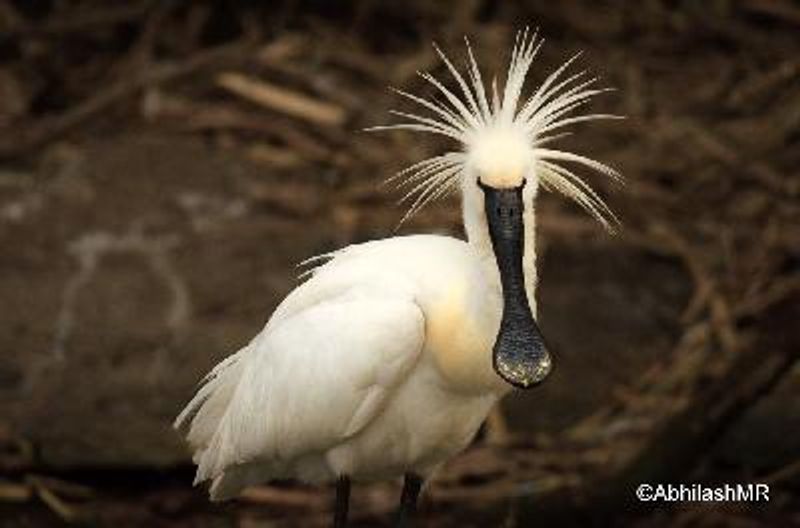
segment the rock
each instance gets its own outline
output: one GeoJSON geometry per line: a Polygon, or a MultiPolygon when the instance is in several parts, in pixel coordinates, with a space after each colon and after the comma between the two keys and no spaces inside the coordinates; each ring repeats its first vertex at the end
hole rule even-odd
{"type": "Polygon", "coordinates": [[[50,467],[170,465],[186,461],[186,450],[170,424],[200,378],[215,362],[244,344],[257,332],[279,300],[296,284],[296,263],[329,247],[322,229],[314,229],[317,217],[284,216],[262,203],[252,209],[248,188],[285,184],[256,167],[211,151],[199,142],[153,137],[96,144],[83,149],[80,156],[67,156],[58,171],[49,163],[41,185],[25,186],[1,196],[3,210],[17,203],[13,217],[0,219],[0,298],[4,299],[0,317],[0,417],[10,423],[10,429],[35,445],[40,463],[50,467]]]}

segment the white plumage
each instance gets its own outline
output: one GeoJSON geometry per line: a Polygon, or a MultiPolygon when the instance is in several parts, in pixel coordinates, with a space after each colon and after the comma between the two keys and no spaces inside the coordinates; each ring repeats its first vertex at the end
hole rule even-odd
{"type": "MultiPolygon", "coordinates": [[[[215,367],[175,423],[186,428],[198,467],[196,482],[211,480],[211,497],[217,499],[232,497],[247,485],[279,478],[296,478],[312,482],[328,481],[344,475],[360,479],[385,479],[411,473],[427,478],[443,462],[467,446],[494,403],[512,387],[493,368],[492,348],[498,335],[505,304],[498,264],[483,205],[488,189],[518,189],[522,200],[524,291],[534,316],[536,280],[534,200],[540,184],[567,194],[604,222],[610,212],[598,195],[573,173],[555,162],[571,161],[616,177],[614,170],[580,155],[542,148],[548,133],[569,123],[609,117],[603,113],[565,117],[601,90],[589,89],[581,74],[560,79],[570,61],[554,73],[524,102],[520,101],[523,83],[541,42],[524,32],[518,38],[502,97],[495,88],[490,106],[477,65],[469,50],[469,84],[441,54],[463,93],[460,98],[427,73],[422,75],[442,93],[445,102],[428,100],[400,92],[432,113],[428,116],[402,113],[411,122],[382,128],[402,128],[443,134],[461,142],[463,149],[417,163],[399,175],[416,199],[410,212],[453,189],[461,190],[467,242],[446,236],[421,235],[392,238],[355,245],[325,256],[325,261],[280,304],[262,331],[244,348],[215,367]]],[[[549,368],[549,357],[544,358],[534,380],[542,379],[549,368]]]]}
{"type": "Polygon", "coordinates": [[[341,473],[369,479],[391,478],[412,470],[426,476],[441,462],[465,447],[498,397],[509,388],[491,371],[491,356],[487,352],[499,324],[500,304],[499,289],[471,288],[482,279],[481,260],[467,243],[447,237],[419,235],[372,242],[347,248],[317,270],[284,300],[264,329],[246,347],[214,369],[205,384],[175,422],[178,426],[191,422],[188,438],[195,451],[198,481],[213,479],[211,494],[216,500],[231,497],[246,485],[276,478],[296,478],[313,482],[330,480],[341,473]],[[455,374],[452,384],[461,393],[449,393],[446,380],[436,376],[437,351],[426,349],[426,335],[451,329],[426,328],[426,313],[444,313],[462,319],[467,334],[470,326],[485,327],[485,343],[476,343],[474,353],[485,358],[484,368],[455,374]],[[448,305],[469,286],[470,295],[457,314],[448,305]]]}

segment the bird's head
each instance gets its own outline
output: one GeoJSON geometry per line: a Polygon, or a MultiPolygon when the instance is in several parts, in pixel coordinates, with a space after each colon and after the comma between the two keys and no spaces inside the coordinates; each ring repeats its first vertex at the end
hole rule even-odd
{"type": "Polygon", "coordinates": [[[419,74],[438,91],[439,98],[426,99],[401,90],[394,91],[419,106],[418,112],[391,111],[406,122],[374,127],[369,130],[412,130],[445,136],[457,142],[459,148],[414,164],[389,179],[408,189],[404,199],[413,202],[403,221],[432,201],[454,192],[462,192],[465,223],[479,224],[491,246],[499,270],[503,296],[503,316],[493,349],[493,363],[496,373],[515,387],[528,388],[541,382],[550,371],[551,361],[540,331],[530,309],[523,263],[526,235],[533,230],[534,200],[540,188],[557,191],[576,202],[611,231],[617,219],[598,194],[564,162],[580,165],[620,181],[618,173],[602,163],[575,153],[549,148],[548,144],[564,136],[563,127],[583,121],[619,118],[615,115],[576,112],[595,96],[610,89],[595,88],[596,77],[589,77],[585,70],[572,74],[565,73],[580,54],[576,54],[559,67],[528,95],[522,95],[526,77],[543,41],[526,29],[518,33],[503,90],[498,90],[496,81],[487,90],[468,41],[466,76],[462,74],[439,48],[434,47],[458,86],[455,90],[447,87],[429,73],[419,74]]]}
{"type": "Polygon", "coordinates": [[[472,172],[474,178],[484,185],[500,189],[506,189],[519,187],[527,177],[531,177],[534,172],[535,163],[530,146],[524,135],[512,129],[497,127],[486,131],[473,141],[473,146],[468,149],[468,156],[466,166],[468,172],[472,172]]]}

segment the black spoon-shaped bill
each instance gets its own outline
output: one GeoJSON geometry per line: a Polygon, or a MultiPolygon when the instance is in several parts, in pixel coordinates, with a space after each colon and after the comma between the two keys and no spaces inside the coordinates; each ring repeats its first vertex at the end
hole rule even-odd
{"type": "Polygon", "coordinates": [[[526,292],[523,262],[524,248],[524,223],[523,216],[524,206],[522,191],[525,183],[516,188],[498,189],[479,183],[484,193],[486,216],[491,240],[500,275],[503,295],[503,310],[500,328],[493,349],[493,366],[498,375],[513,386],[520,388],[530,388],[544,380],[551,370],[552,364],[540,330],[531,312],[526,292]]]}

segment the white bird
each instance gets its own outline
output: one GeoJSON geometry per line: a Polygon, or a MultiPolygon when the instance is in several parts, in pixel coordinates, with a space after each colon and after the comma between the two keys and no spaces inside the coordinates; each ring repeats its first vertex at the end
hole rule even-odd
{"type": "Polygon", "coordinates": [[[414,198],[408,215],[449,192],[461,192],[466,240],[434,235],[401,236],[354,245],[317,258],[321,264],[280,304],[262,330],[246,346],[217,365],[176,420],[175,427],[187,427],[197,469],[195,483],[211,480],[210,495],[215,501],[236,496],[245,486],[288,477],[309,482],[338,482],[334,527],[346,526],[350,481],[406,477],[396,523],[404,526],[412,516],[421,486],[443,462],[465,449],[494,404],[514,386],[527,389],[545,379],[552,365],[536,322],[535,198],[540,188],[556,190],[574,200],[609,228],[617,220],[600,197],[563,162],[571,162],[619,179],[614,169],[581,155],[544,147],[563,135],[558,130],[573,123],[617,116],[574,112],[602,91],[586,73],[565,74],[578,55],[571,57],[525,98],[522,86],[543,40],[525,30],[517,35],[504,88],[500,92],[494,82],[490,99],[469,44],[466,78],[437,47],[437,51],[459,88],[454,91],[426,72],[419,74],[437,90],[441,99],[426,99],[398,90],[399,94],[419,106],[424,113],[393,112],[409,121],[374,129],[402,129],[440,134],[458,142],[459,149],[414,164],[394,177],[412,188],[405,198],[414,198]]]}

